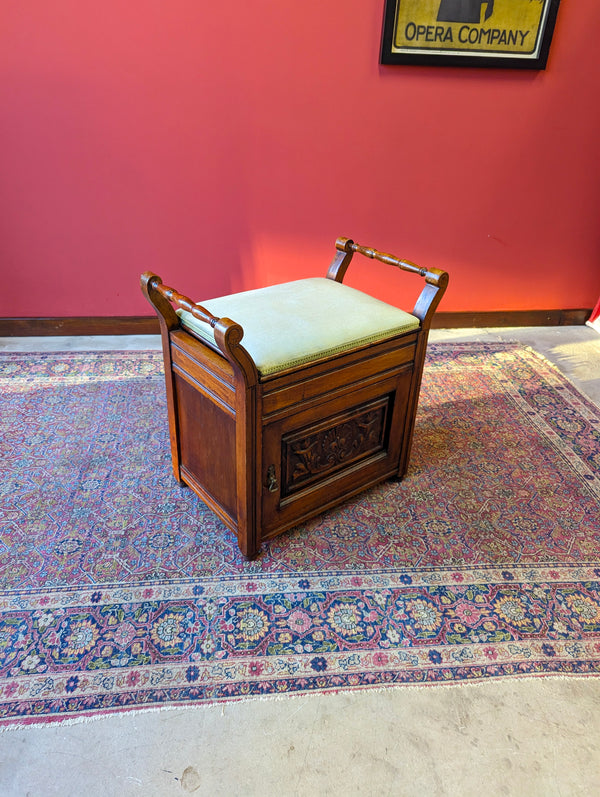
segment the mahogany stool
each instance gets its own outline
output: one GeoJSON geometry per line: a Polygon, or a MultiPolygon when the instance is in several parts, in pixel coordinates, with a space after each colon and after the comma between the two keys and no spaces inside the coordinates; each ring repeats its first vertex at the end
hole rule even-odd
{"type": "Polygon", "coordinates": [[[162,283],[161,277],[147,271],[141,278],[142,290],[158,314],[162,337],[173,470],[177,480],[188,485],[236,534],[241,552],[249,559],[258,556],[262,542],[388,478],[403,478],[408,466],[428,335],[432,317],[449,281],[446,271],[421,268],[412,263],[341,238],[336,241],[336,253],[325,278],[307,279],[235,294],[197,304],[162,283]],[[411,314],[342,284],[354,252],[424,277],[426,283],[411,314]]]}

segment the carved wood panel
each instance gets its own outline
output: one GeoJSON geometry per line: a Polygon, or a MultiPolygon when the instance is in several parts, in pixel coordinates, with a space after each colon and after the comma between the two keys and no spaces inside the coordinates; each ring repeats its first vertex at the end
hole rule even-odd
{"type": "Polygon", "coordinates": [[[385,449],[391,396],[387,395],[310,426],[282,437],[282,496],[288,495],[385,449]]]}

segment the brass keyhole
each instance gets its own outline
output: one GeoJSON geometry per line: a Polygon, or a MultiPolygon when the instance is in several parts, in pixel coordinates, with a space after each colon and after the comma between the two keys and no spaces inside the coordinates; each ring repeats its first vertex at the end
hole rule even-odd
{"type": "Polygon", "coordinates": [[[278,489],[278,484],[275,473],[275,465],[269,465],[267,472],[267,483],[266,485],[269,492],[276,492],[278,489]]]}

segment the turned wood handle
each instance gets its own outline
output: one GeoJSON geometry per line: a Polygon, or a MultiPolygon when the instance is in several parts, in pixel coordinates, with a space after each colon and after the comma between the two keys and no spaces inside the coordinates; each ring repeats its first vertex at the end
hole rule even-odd
{"type": "Polygon", "coordinates": [[[166,333],[167,342],[162,344],[168,348],[168,333],[180,327],[180,320],[172,305],[187,311],[197,319],[210,325],[214,331],[215,346],[208,340],[202,341],[219,352],[227,358],[244,380],[248,387],[255,385],[258,380],[258,375],[255,364],[246,350],[240,345],[244,332],[240,325],[226,317],[219,318],[213,315],[204,307],[194,303],[186,296],[163,284],[161,278],[152,272],[145,272],[141,278],[142,292],[158,313],[164,342],[166,333]]]}
{"type": "Polygon", "coordinates": [[[438,286],[442,286],[448,279],[447,273],[438,269],[429,269],[421,267],[410,261],[398,258],[391,254],[379,251],[371,247],[365,247],[355,243],[350,239],[341,237],[336,240],[336,249],[347,254],[358,253],[369,258],[378,260],[384,263],[421,276],[430,284],[438,286]]]}
{"type": "Polygon", "coordinates": [[[147,272],[142,279],[149,277],[146,281],[148,287],[154,290],[170,302],[192,314],[196,318],[201,321],[208,324],[214,329],[220,319],[214,316],[205,308],[192,302],[188,297],[178,292],[174,289],[163,284],[161,279],[157,275],[147,272]]]}
{"type": "Polygon", "coordinates": [[[209,324],[213,329],[219,320],[219,318],[214,316],[205,308],[192,302],[188,297],[179,293],[175,290],[167,286],[159,286],[158,289],[167,299],[180,308],[187,311],[199,320],[209,324]]]}

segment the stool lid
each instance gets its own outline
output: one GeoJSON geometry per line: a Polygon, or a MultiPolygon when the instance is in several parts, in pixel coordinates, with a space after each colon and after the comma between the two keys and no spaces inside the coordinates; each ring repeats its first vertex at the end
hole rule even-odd
{"type": "MultiPolygon", "coordinates": [[[[267,376],[283,370],[347,351],[353,348],[399,335],[419,328],[420,323],[417,317],[350,287],[326,278],[310,278],[216,298],[198,303],[219,319],[225,317],[237,322],[244,330],[242,345],[252,357],[261,376],[267,376]]],[[[215,346],[213,329],[184,310],[178,310],[182,325],[215,346]]]]}

